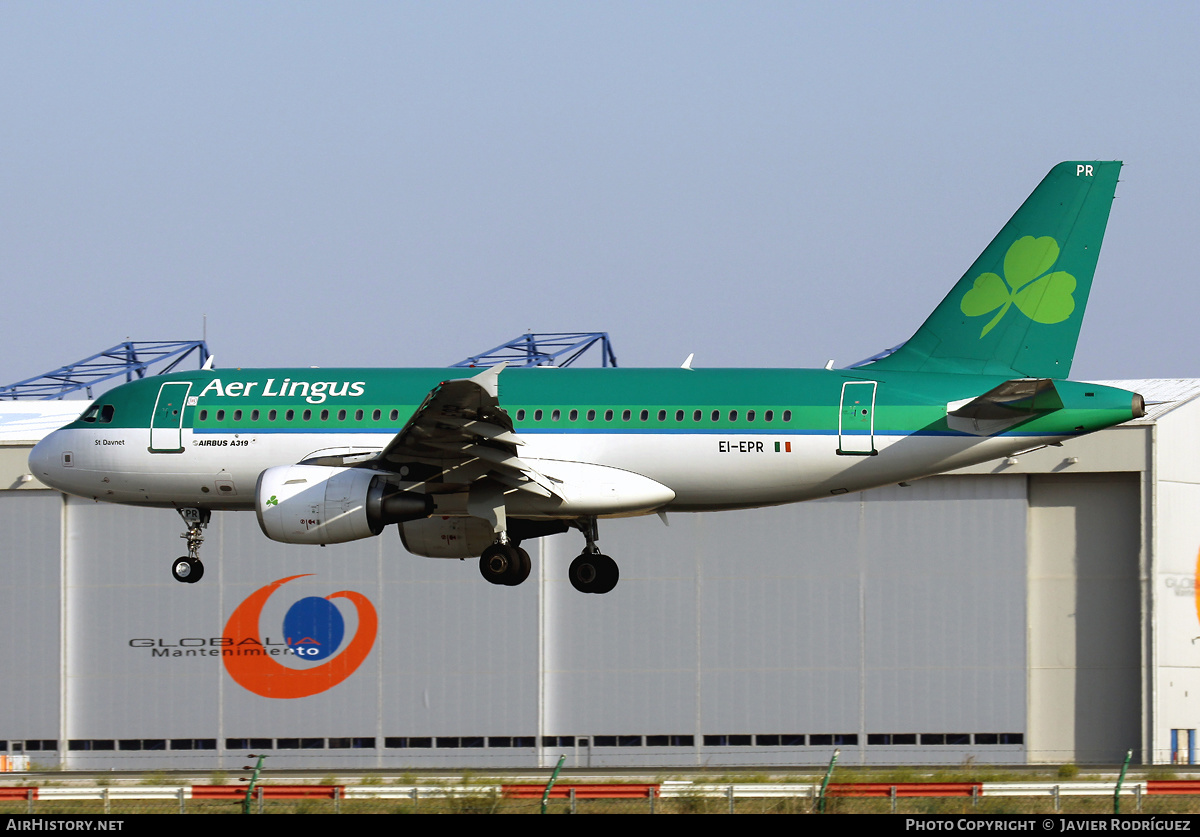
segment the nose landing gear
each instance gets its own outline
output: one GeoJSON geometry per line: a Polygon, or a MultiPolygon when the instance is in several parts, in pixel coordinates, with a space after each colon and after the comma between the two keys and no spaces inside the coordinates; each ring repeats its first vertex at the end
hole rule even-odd
{"type": "Polygon", "coordinates": [[[202,578],[204,571],[203,563],[197,558],[190,558],[186,556],[177,559],[173,562],[172,569],[172,574],[175,580],[184,583],[196,583],[202,578]]]}
{"type": "Polygon", "coordinates": [[[199,557],[199,549],[204,540],[203,531],[211,520],[211,511],[206,509],[182,508],[177,510],[188,529],[179,536],[186,540],[188,555],[172,561],[172,574],[175,580],[184,583],[196,583],[203,577],[204,567],[199,557]]]}

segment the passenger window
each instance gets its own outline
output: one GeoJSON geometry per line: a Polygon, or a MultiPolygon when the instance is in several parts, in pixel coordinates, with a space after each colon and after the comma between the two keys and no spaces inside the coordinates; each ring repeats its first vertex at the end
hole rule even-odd
{"type": "Polygon", "coordinates": [[[658,413],[658,421],[662,422],[666,420],[667,412],[664,410],[660,410],[658,413]]]}
{"type": "Polygon", "coordinates": [[[217,421],[223,421],[225,417],[225,412],[223,409],[217,411],[216,417],[217,421]]]}
{"type": "Polygon", "coordinates": [[[747,412],[747,421],[753,422],[755,419],[755,410],[751,410],[747,412]]]}
{"type": "Polygon", "coordinates": [[[644,422],[648,420],[649,414],[648,410],[642,410],[640,414],[640,420],[644,422]]]}
{"type": "Polygon", "coordinates": [[[554,421],[559,421],[561,416],[560,409],[556,409],[552,411],[551,418],[554,421]]]}
{"type": "Polygon", "coordinates": [[[199,415],[200,422],[207,420],[207,409],[201,409],[199,415]]]}
{"type": "Polygon", "coordinates": [[[593,408],[593,410],[588,410],[587,415],[587,420],[590,422],[595,420],[596,416],[596,412],[593,408]]]}
{"type": "Polygon", "coordinates": [[[605,411],[604,420],[607,421],[612,421],[614,415],[614,411],[610,409],[605,411]]]}
{"type": "Polygon", "coordinates": [[[772,410],[767,410],[764,415],[765,421],[769,422],[773,421],[774,414],[772,410]]]}
{"type": "Polygon", "coordinates": [[[702,418],[702,410],[695,410],[693,416],[693,420],[699,422],[702,418]]]}
{"type": "Polygon", "coordinates": [[[268,421],[274,422],[277,418],[277,411],[273,409],[268,412],[268,421]]]}
{"type": "Polygon", "coordinates": [[[345,421],[347,414],[347,410],[339,410],[338,415],[338,421],[345,421]]]}
{"type": "Polygon", "coordinates": [[[720,416],[720,410],[713,410],[711,416],[711,420],[715,422],[719,420],[720,416]]]}
{"type": "Polygon", "coordinates": [[[572,409],[569,413],[569,420],[573,422],[578,419],[578,410],[572,409]]]}
{"type": "Polygon", "coordinates": [[[380,410],[374,410],[372,416],[372,421],[380,421],[382,415],[380,410]]]}
{"type": "Polygon", "coordinates": [[[260,411],[256,409],[251,412],[251,421],[257,422],[260,417],[260,411]]]}
{"type": "Polygon", "coordinates": [[[329,410],[325,409],[320,412],[320,421],[328,421],[330,414],[329,410]]]}
{"type": "Polygon", "coordinates": [[[362,421],[364,417],[364,411],[360,409],[356,411],[355,416],[355,421],[362,421]]]}
{"type": "Polygon", "coordinates": [[[792,414],[790,410],[785,410],[783,414],[783,422],[790,422],[791,420],[792,414]]]}
{"type": "Polygon", "coordinates": [[[629,421],[631,417],[631,410],[624,410],[622,414],[622,421],[629,421]]]}
{"type": "Polygon", "coordinates": [[[738,412],[735,410],[731,410],[729,414],[729,421],[736,421],[738,417],[738,412]]]}
{"type": "Polygon", "coordinates": [[[289,422],[294,421],[295,411],[291,409],[288,409],[285,414],[285,420],[289,422]]]}
{"type": "Polygon", "coordinates": [[[306,422],[311,420],[312,416],[312,412],[309,408],[303,411],[302,420],[306,422]]]}
{"type": "Polygon", "coordinates": [[[233,419],[235,421],[240,421],[242,417],[242,410],[234,410],[233,419]]]}
{"type": "Polygon", "coordinates": [[[684,420],[684,410],[677,410],[676,415],[676,421],[680,421],[680,422],[684,420]]]}
{"type": "Polygon", "coordinates": [[[394,422],[398,420],[399,416],[399,410],[392,410],[390,413],[390,420],[394,422]]]}
{"type": "Polygon", "coordinates": [[[534,413],[534,421],[541,421],[543,416],[543,410],[537,409],[534,413]]]}

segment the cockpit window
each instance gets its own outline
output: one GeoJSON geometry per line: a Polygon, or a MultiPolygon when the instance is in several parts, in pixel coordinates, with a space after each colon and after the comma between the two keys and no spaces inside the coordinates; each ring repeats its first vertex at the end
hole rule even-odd
{"type": "Polygon", "coordinates": [[[102,405],[95,403],[86,409],[79,419],[81,421],[92,423],[99,421],[99,423],[111,423],[114,417],[115,409],[113,405],[109,404],[102,405]]]}

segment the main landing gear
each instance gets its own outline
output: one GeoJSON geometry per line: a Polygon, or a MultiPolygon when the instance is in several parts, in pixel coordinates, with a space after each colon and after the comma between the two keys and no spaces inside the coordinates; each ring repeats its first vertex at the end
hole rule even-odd
{"type": "Polygon", "coordinates": [[[611,557],[601,553],[596,544],[598,538],[596,517],[588,517],[572,523],[584,534],[586,544],[582,553],[573,560],[568,570],[568,578],[576,590],[584,593],[605,594],[615,588],[619,579],[619,567],[611,557]]]}
{"type": "Polygon", "coordinates": [[[198,553],[204,538],[202,530],[206,528],[211,518],[211,511],[206,509],[182,508],[177,510],[188,529],[179,536],[187,541],[188,555],[172,561],[172,574],[175,580],[184,583],[196,583],[203,577],[204,567],[198,553]]]}
{"type": "Polygon", "coordinates": [[[508,586],[517,586],[527,579],[531,570],[531,562],[529,554],[523,549],[511,542],[496,542],[486,549],[480,559],[480,572],[487,581],[494,584],[508,586]]]}
{"type": "MultiPolygon", "coordinates": [[[[585,593],[605,594],[615,588],[619,579],[619,568],[613,559],[601,553],[597,545],[597,522],[593,516],[572,521],[568,525],[581,530],[587,542],[582,553],[572,561],[568,570],[568,578],[576,590],[585,593]]],[[[530,576],[531,564],[529,554],[519,546],[519,540],[509,538],[507,532],[502,532],[494,543],[485,550],[479,560],[480,573],[490,583],[507,586],[518,586],[530,576]]],[[[557,523],[554,527],[544,530],[521,529],[524,537],[540,537],[565,530],[567,524],[557,523]]]]}
{"type": "Polygon", "coordinates": [[[585,551],[573,560],[568,570],[569,580],[576,590],[585,593],[605,594],[611,591],[616,585],[619,579],[619,567],[612,558],[597,551],[593,553],[585,551]]]}

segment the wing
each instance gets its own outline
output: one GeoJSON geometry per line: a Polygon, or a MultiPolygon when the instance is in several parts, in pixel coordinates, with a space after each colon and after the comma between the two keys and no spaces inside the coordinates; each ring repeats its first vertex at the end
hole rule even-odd
{"type": "Polygon", "coordinates": [[[560,496],[552,482],[517,457],[517,448],[525,443],[515,434],[512,420],[498,402],[498,376],[505,366],[499,365],[485,370],[471,378],[444,381],[432,390],[402,429],[378,455],[357,465],[397,474],[429,493],[447,493],[461,491],[486,478],[510,489],[518,489],[545,497],[560,496]]]}

